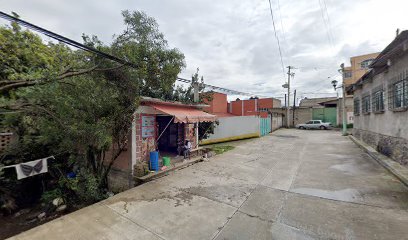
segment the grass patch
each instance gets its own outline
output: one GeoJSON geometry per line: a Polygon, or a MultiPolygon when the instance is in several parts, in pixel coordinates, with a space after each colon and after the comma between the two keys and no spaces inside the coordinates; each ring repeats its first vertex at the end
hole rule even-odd
{"type": "Polygon", "coordinates": [[[213,146],[212,149],[217,155],[220,154],[224,153],[231,150],[235,148],[234,146],[226,145],[223,145],[219,146],[213,146]]]}

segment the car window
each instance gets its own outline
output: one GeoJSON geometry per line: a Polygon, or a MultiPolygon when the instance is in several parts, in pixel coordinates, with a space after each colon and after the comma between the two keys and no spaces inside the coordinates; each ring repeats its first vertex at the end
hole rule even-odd
{"type": "Polygon", "coordinates": [[[321,122],[319,121],[314,121],[314,124],[319,124],[321,122]]]}
{"type": "Polygon", "coordinates": [[[310,121],[305,124],[313,124],[313,121],[310,121]]]}

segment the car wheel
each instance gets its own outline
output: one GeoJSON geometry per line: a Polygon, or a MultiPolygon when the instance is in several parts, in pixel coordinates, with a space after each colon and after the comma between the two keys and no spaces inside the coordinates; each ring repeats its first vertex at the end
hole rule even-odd
{"type": "Polygon", "coordinates": [[[306,129],[302,126],[300,126],[299,129],[306,129]]]}
{"type": "Polygon", "coordinates": [[[324,126],[320,126],[321,131],[322,130],[325,130],[327,128],[324,126]]]}

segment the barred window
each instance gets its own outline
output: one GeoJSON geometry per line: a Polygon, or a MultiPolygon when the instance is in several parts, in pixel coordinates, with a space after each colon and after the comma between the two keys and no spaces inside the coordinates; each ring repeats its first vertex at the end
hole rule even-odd
{"type": "Polygon", "coordinates": [[[354,115],[359,115],[360,113],[360,100],[356,98],[354,100],[354,115]]]}
{"type": "Polygon", "coordinates": [[[369,94],[365,94],[364,96],[363,94],[362,103],[362,113],[365,114],[370,113],[371,111],[370,99],[370,95],[369,94]]]}
{"type": "Polygon", "coordinates": [[[392,78],[388,87],[388,93],[389,109],[391,110],[395,110],[408,107],[408,71],[404,71],[404,72],[400,74],[396,77],[392,78]]]}
{"type": "Polygon", "coordinates": [[[375,112],[380,112],[384,111],[384,92],[383,87],[382,85],[374,89],[372,95],[372,111],[375,112]]]}

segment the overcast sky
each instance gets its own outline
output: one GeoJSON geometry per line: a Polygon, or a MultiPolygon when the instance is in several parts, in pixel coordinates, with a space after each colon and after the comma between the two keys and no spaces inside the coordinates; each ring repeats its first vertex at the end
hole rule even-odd
{"type": "MultiPolygon", "coordinates": [[[[175,47],[185,54],[187,67],[180,76],[190,78],[198,66],[207,83],[246,92],[252,92],[261,95],[282,97],[285,91],[281,85],[287,80],[282,70],[276,39],[274,35],[268,0],[220,0],[216,1],[200,0],[67,0],[7,0],[0,0],[0,10],[9,13],[15,10],[23,19],[81,42],[81,34],[96,35],[106,43],[110,43],[113,34],[120,33],[123,29],[121,11],[126,9],[131,10],[142,10],[157,20],[171,47],[175,47]]],[[[315,97],[335,94],[327,77],[341,79],[337,72],[338,67],[343,61],[349,66],[349,57],[368,53],[381,51],[395,36],[396,28],[407,29],[406,11],[408,4],[407,0],[324,0],[296,0],[280,0],[280,12],[277,0],[272,0],[275,22],[282,50],[284,66],[291,65],[297,67],[292,89],[297,89],[298,97],[315,97]]],[[[0,20],[3,25],[7,22],[0,20]]]]}

